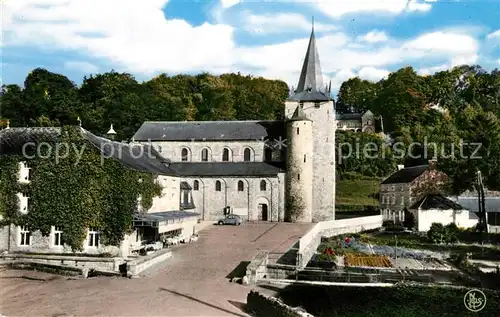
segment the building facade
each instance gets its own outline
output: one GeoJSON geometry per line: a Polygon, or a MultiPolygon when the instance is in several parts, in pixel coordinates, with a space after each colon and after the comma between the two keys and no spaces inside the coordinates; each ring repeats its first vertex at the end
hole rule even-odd
{"type": "Polygon", "coordinates": [[[380,207],[384,221],[389,221],[400,222],[404,221],[404,214],[406,210],[426,194],[439,192],[441,187],[447,180],[447,175],[436,170],[436,162],[431,160],[428,165],[422,165],[410,167],[398,166],[398,170],[381,183],[379,196],[380,202],[380,207]]]}
{"type": "Polygon", "coordinates": [[[374,133],[383,132],[383,124],[381,116],[376,116],[369,110],[363,113],[348,113],[340,114],[340,113],[336,115],[337,123],[337,129],[343,131],[361,132],[370,133],[374,133]]]}
{"type": "MultiPolygon", "coordinates": [[[[126,234],[123,240],[119,246],[104,245],[100,239],[101,233],[99,228],[85,228],[86,234],[80,254],[108,254],[115,256],[126,257],[135,251],[139,251],[146,243],[157,240],[162,235],[190,235],[195,232],[199,215],[193,212],[194,206],[191,190],[187,183],[182,182],[177,172],[170,168],[167,160],[159,157],[157,153],[143,145],[132,145],[115,142],[96,136],[82,128],[81,132],[84,138],[92,145],[91,149],[100,151],[115,149],[105,153],[100,153],[107,159],[116,160],[120,162],[124,168],[156,174],[156,180],[162,187],[161,195],[153,198],[152,206],[147,210],[142,210],[140,203],[141,197],[138,198],[137,218],[150,220],[132,224],[134,229],[131,234],[126,234]],[[144,155],[138,155],[142,153],[149,153],[144,155]]],[[[47,253],[64,254],[73,253],[70,247],[64,243],[66,232],[54,222],[48,235],[44,236],[41,232],[33,230],[27,226],[10,224],[0,228],[0,251],[28,253],[47,253]]],[[[36,146],[37,140],[48,140],[57,141],[61,133],[61,128],[11,128],[0,131],[0,155],[16,155],[16,151],[30,141],[36,146]]],[[[18,183],[26,185],[31,183],[32,168],[26,160],[18,163],[17,177],[18,183]]],[[[28,214],[33,200],[25,193],[18,193],[19,205],[19,213],[23,215],[28,214]]]]}
{"type": "Polygon", "coordinates": [[[335,133],[337,126],[333,101],[328,88],[324,85],[314,31],[313,29],[309,42],[297,88],[285,102],[285,119],[281,121],[224,121],[186,122],[145,122],[134,135],[133,142],[152,145],[156,150],[170,159],[172,168],[182,174],[182,181],[191,186],[195,210],[203,220],[216,220],[223,216],[228,207],[231,212],[251,221],[283,221],[287,219],[287,202],[300,200],[298,221],[315,222],[335,219],[335,133]]]}

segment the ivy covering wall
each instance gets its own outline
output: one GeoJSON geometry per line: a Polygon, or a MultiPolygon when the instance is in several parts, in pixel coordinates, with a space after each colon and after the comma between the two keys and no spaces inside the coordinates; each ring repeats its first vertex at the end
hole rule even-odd
{"type": "Polygon", "coordinates": [[[141,204],[145,211],[151,207],[153,198],[161,194],[162,188],[156,181],[156,175],[130,170],[114,159],[106,158],[101,162],[100,150],[88,142],[81,134],[78,127],[70,127],[62,128],[60,143],[67,144],[71,147],[67,156],[56,161],[55,143],[50,146],[39,147],[39,152],[31,161],[18,156],[0,157],[0,166],[2,177],[0,188],[0,211],[4,218],[4,222],[27,225],[31,231],[39,230],[45,236],[50,234],[51,226],[61,227],[64,241],[73,251],[82,250],[87,233],[87,228],[94,227],[100,230],[102,244],[119,246],[125,234],[131,231],[133,215],[137,210],[137,197],[142,196],[141,204]],[[25,216],[19,213],[19,200],[16,195],[20,188],[16,171],[21,160],[28,161],[32,171],[32,177],[28,188],[30,200],[29,210],[25,216]]]}

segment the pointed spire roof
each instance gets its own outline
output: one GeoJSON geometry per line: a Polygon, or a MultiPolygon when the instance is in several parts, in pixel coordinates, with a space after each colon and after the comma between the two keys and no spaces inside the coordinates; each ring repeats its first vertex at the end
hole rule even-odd
{"type": "Polygon", "coordinates": [[[308,48],[305,56],[299,81],[297,88],[297,92],[301,92],[310,89],[314,91],[323,91],[324,87],[318,51],[316,42],[314,28],[314,24],[312,30],[310,37],[308,48]]]}
{"type": "Polygon", "coordinates": [[[330,100],[329,94],[325,91],[327,86],[323,83],[323,79],[317,46],[314,28],[314,19],[308,47],[306,52],[298,85],[295,91],[295,95],[291,99],[303,101],[325,101],[330,100]]]}
{"type": "Polygon", "coordinates": [[[301,105],[298,105],[292,116],[289,120],[290,121],[312,121],[312,120],[308,118],[305,114],[301,105]]]}

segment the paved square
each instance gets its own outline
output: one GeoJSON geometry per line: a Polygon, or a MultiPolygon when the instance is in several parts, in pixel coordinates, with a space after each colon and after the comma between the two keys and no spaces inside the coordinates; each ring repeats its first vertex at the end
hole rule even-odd
{"type": "Polygon", "coordinates": [[[102,316],[247,316],[238,306],[246,302],[246,296],[252,287],[229,282],[228,276],[242,261],[249,261],[260,249],[283,253],[307,231],[313,224],[266,223],[246,223],[240,226],[211,226],[200,232],[200,239],[197,243],[180,246],[174,250],[172,258],[152,269],[146,277],[135,279],[98,277],[85,280],[70,280],[65,277],[30,271],[16,271],[8,270],[1,273],[0,314],[8,316],[69,316],[73,315],[102,316]],[[27,279],[21,276],[33,278],[27,279]]]}

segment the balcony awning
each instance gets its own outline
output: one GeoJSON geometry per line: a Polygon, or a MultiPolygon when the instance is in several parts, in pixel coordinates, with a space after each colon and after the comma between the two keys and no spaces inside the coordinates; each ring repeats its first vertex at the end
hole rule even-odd
{"type": "Polygon", "coordinates": [[[134,227],[148,227],[159,228],[166,225],[173,224],[187,218],[192,218],[200,216],[198,213],[183,211],[169,211],[167,212],[161,212],[144,214],[140,213],[134,214],[133,223],[134,227]]]}

